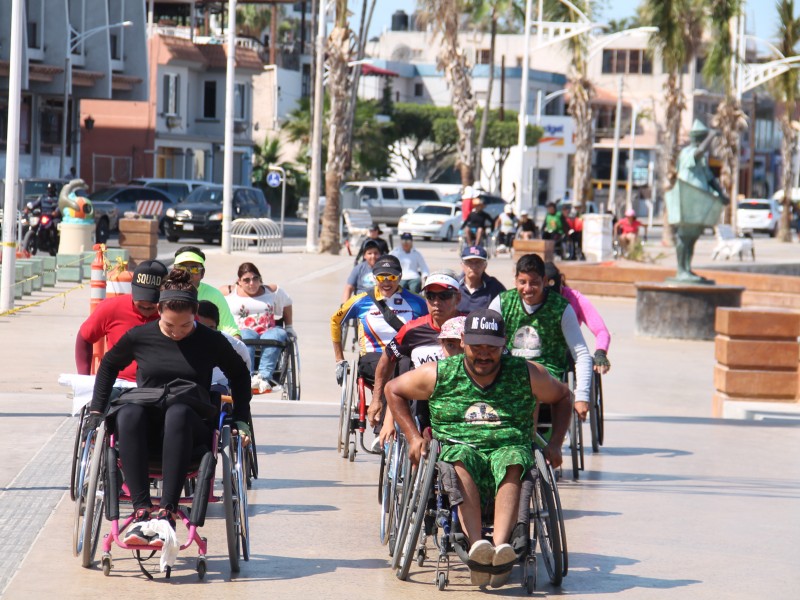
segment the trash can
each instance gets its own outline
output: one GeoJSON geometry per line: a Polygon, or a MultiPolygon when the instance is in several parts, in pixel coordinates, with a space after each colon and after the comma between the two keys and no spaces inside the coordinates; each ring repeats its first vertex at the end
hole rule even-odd
{"type": "Polygon", "coordinates": [[[92,223],[73,223],[61,222],[59,226],[60,241],[59,245],[58,254],[79,254],[85,251],[91,251],[95,241],[95,225],[92,223]]]}
{"type": "Polygon", "coordinates": [[[608,214],[585,214],[583,217],[583,228],[582,249],[588,260],[601,262],[613,259],[613,238],[612,215],[608,214]]]}

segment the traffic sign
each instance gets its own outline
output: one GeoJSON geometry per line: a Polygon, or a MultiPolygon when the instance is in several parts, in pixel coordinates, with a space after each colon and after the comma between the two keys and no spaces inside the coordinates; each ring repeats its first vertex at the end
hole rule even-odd
{"type": "Polygon", "coordinates": [[[266,180],[268,185],[273,188],[276,188],[280,186],[282,181],[281,175],[277,172],[273,171],[268,173],[266,180]]]}

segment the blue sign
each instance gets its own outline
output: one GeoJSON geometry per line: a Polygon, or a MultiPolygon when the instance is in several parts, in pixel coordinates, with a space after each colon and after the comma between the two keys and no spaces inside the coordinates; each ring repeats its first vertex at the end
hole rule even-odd
{"type": "Polygon", "coordinates": [[[268,173],[266,180],[268,185],[273,188],[277,188],[281,185],[282,179],[280,173],[273,171],[268,173]]]}

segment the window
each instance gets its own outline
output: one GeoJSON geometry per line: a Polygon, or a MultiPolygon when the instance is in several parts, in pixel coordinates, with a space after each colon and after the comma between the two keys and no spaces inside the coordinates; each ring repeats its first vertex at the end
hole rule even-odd
{"type": "Polygon", "coordinates": [[[377,188],[373,187],[364,187],[361,189],[360,196],[361,198],[378,199],[378,193],[377,188]]]}
{"type": "Polygon", "coordinates": [[[25,0],[25,10],[27,33],[27,40],[28,48],[42,50],[42,37],[44,8],[43,4],[44,0],[25,0]]]}
{"type": "Polygon", "coordinates": [[[490,61],[490,49],[481,49],[476,52],[476,64],[488,65],[490,61]]]}
{"type": "Polygon", "coordinates": [[[242,121],[242,120],[246,120],[246,85],[242,83],[235,84],[234,109],[234,119],[242,121]]]}
{"type": "Polygon", "coordinates": [[[417,201],[439,201],[439,194],[434,190],[430,189],[412,188],[406,188],[404,191],[404,197],[406,200],[417,201]]]}
{"type": "Polygon", "coordinates": [[[615,50],[604,50],[602,61],[602,73],[607,74],[652,74],[652,60],[647,51],[642,49],[617,49],[615,50]]]}
{"type": "Polygon", "coordinates": [[[424,84],[422,83],[415,83],[414,86],[414,96],[417,97],[422,97],[424,94],[424,84]]]}
{"type": "Polygon", "coordinates": [[[163,74],[163,89],[162,112],[164,116],[175,116],[179,115],[179,87],[180,79],[178,74],[171,73],[163,74]]]}
{"type": "Polygon", "coordinates": [[[203,118],[208,119],[216,119],[216,81],[205,81],[204,84],[203,107],[203,118]]]}
{"type": "Polygon", "coordinates": [[[389,187],[384,187],[386,188],[382,188],[383,198],[386,199],[398,199],[399,197],[397,189],[389,187]]]}

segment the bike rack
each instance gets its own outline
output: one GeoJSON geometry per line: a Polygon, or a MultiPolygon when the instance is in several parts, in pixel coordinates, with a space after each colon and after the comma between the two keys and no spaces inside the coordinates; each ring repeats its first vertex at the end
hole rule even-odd
{"type": "Polygon", "coordinates": [[[246,251],[255,241],[258,253],[274,253],[282,251],[283,236],[279,225],[270,219],[261,218],[259,219],[235,219],[231,225],[231,245],[233,251],[246,251]]]}

